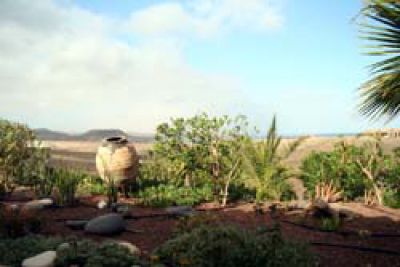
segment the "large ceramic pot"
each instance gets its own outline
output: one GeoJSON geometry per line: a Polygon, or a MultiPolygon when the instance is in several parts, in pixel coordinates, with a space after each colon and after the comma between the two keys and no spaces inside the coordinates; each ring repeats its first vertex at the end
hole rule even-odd
{"type": "Polygon", "coordinates": [[[102,145],[98,149],[96,157],[96,165],[99,175],[105,182],[109,182],[111,178],[117,186],[129,182],[134,181],[136,178],[138,170],[138,156],[136,151],[133,145],[129,143],[125,137],[110,137],[103,140],[102,145]]]}

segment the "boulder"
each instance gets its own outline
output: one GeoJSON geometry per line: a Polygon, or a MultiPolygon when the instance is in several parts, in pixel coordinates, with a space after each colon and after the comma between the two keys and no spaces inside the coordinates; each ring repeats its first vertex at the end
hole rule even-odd
{"type": "Polygon", "coordinates": [[[24,208],[32,210],[40,210],[49,207],[53,206],[54,202],[51,198],[44,198],[46,199],[34,200],[30,201],[25,203],[24,208]]]}
{"type": "Polygon", "coordinates": [[[83,230],[88,222],[87,220],[67,220],[65,223],[65,225],[71,229],[76,230],[83,230]]]}
{"type": "Polygon", "coordinates": [[[54,251],[47,251],[33,257],[25,259],[22,263],[22,267],[53,267],[56,259],[56,252],[54,251]]]}
{"type": "Polygon", "coordinates": [[[189,216],[194,215],[196,211],[190,206],[177,206],[173,207],[169,207],[165,209],[166,212],[171,215],[178,216],[189,216]]]}
{"type": "Polygon", "coordinates": [[[120,233],[125,230],[126,226],[125,222],[122,216],[118,214],[113,213],[109,214],[108,214],[97,217],[91,220],[86,224],[85,228],[85,232],[94,234],[105,235],[109,235],[116,234],[120,233]]]}

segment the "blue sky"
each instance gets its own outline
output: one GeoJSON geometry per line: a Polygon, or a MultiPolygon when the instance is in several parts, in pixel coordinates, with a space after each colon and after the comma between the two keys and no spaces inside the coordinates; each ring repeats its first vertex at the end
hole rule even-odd
{"type": "Polygon", "coordinates": [[[5,0],[0,3],[0,10],[8,14],[0,20],[0,32],[5,45],[0,50],[0,110],[0,117],[25,122],[32,126],[71,131],[81,131],[91,128],[106,128],[115,127],[134,132],[152,132],[157,124],[173,116],[190,116],[203,111],[213,114],[245,114],[253,124],[261,129],[265,128],[273,114],[277,114],[280,131],[285,134],[338,133],[358,132],[368,128],[400,126],[396,121],[384,126],[383,121],[373,124],[357,114],[358,93],[357,89],[368,77],[367,65],[373,60],[362,55],[364,43],[358,38],[358,26],[354,19],[361,7],[363,1],[311,0],[257,0],[119,1],[94,0],[90,1],[41,1],[5,0]]]}

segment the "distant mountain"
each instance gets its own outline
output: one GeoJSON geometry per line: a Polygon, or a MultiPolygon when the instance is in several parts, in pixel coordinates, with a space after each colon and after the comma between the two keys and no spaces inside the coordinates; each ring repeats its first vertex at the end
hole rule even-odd
{"type": "Polygon", "coordinates": [[[64,132],[54,131],[47,129],[41,128],[43,129],[36,129],[34,130],[38,138],[42,140],[65,141],[100,141],[107,137],[116,136],[126,136],[130,141],[135,142],[151,142],[154,140],[154,136],[150,134],[129,134],[119,129],[96,129],[90,130],[81,134],[69,134],[64,132]]]}
{"type": "Polygon", "coordinates": [[[94,130],[90,130],[80,135],[78,135],[79,139],[87,141],[96,141],[101,140],[108,137],[115,136],[125,136],[129,138],[129,135],[123,131],[118,129],[92,129],[94,130]]]}
{"type": "Polygon", "coordinates": [[[35,129],[34,131],[37,137],[42,140],[72,140],[74,136],[63,132],[48,130],[50,129],[41,128],[39,129],[35,129]]]}

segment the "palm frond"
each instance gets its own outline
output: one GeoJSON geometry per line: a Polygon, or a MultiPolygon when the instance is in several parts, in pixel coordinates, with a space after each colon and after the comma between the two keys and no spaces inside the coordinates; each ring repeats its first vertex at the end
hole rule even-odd
{"type": "Polygon", "coordinates": [[[390,120],[398,115],[400,111],[400,2],[393,0],[370,0],[368,5],[364,10],[364,14],[371,22],[360,25],[364,29],[362,38],[373,44],[369,46],[370,49],[367,54],[377,56],[384,56],[385,58],[375,63],[370,66],[372,78],[366,82],[361,87],[361,101],[359,108],[361,114],[373,119],[378,119],[386,115],[390,120]]]}

